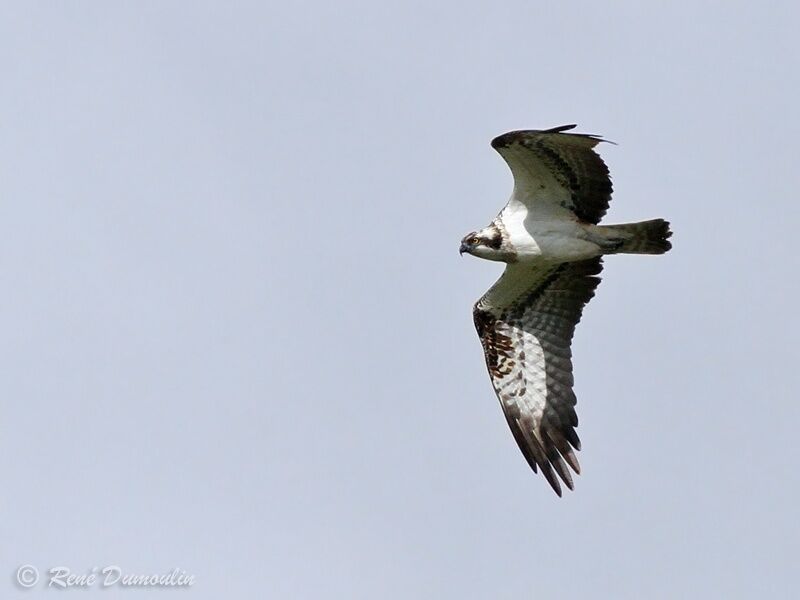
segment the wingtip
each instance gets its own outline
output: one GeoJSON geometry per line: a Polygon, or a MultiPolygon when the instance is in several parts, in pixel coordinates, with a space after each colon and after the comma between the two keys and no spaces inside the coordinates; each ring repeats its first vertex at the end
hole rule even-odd
{"type": "Polygon", "coordinates": [[[574,129],[578,125],[574,124],[568,124],[543,130],[513,130],[496,137],[491,142],[491,146],[495,149],[500,149],[505,148],[513,144],[520,135],[535,133],[560,133],[574,129]]]}
{"type": "Polygon", "coordinates": [[[540,465],[542,473],[549,484],[556,494],[560,497],[562,497],[562,489],[559,480],[556,476],[554,471],[549,462],[540,465]]]}
{"type": "MultiPolygon", "coordinates": [[[[507,132],[496,137],[491,141],[491,145],[494,149],[498,150],[506,148],[514,144],[521,135],[528,134],[558,134],[570,131],[576,128],[577,124],[569,124],[542,130],[515,130],[507,132]]],[[[589,139],[597,143],[603,142],[613,145],[618,145],[615,141],[608,140],[597,134],[571,133],[567,135],[572,135],[589,139]]]]}
{"type": "MultiPolygon", "coordinates": [[[[600,143],[607,143],[613,145],[619,145],[615,142],[604,138],[598,134],[587,134],[575,133],[574,135],[580,136],[594,140],[600,143]]],[[[576,128],[578,126],[575,124],[570,124],[548,129],[543,131],[543,133],[560,133],[571,130],[576,128]]]]}
{"type": "Polygon", "coordinates": [[[543,133],[558,133],[571,130],[577,127],[577,124],[568,124],[564,125],[555,127],[549,129],[543,130],[543,133]]]}

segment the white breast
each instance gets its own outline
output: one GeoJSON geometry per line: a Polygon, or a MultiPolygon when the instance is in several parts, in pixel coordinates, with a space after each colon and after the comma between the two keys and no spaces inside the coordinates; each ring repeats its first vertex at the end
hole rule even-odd
{"type": "Polygon", "coordinates": [[[600,255],[601,251],[597,245],[587,240],[584,228],[570,211],[551,204],[536,205],[532,210],[520,202],[514,202],[513,198],[498,216],[520,261],[542,258],[549,260],[562,261],[580,260],[600,255]]]}
{"type": "Polygon", "coordinates": [[[532,234],[526,227],[525,223],[528,216],[528,209],[522,203],[509,203],[501,212],[498,216],[498,218],[508,237],[510,243],[517,253],[519,257],[532,257],[541,255],[541,250],[537,241],[532,234]]]}

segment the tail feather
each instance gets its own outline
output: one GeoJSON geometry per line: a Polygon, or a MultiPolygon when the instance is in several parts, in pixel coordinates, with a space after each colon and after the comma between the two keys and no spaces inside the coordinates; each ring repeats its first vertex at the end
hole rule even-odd
{"type": "Polygon", "coordinates": [[[618,242],[618,246],[614,249],[613,253],[646,254],[662,254],[670,250],[672,246],[668,239],[672,234],[669,228],[669,222],[662,219],[656,219],[635,223],[615,225],[605,227],[610,238],[618,242]]]}

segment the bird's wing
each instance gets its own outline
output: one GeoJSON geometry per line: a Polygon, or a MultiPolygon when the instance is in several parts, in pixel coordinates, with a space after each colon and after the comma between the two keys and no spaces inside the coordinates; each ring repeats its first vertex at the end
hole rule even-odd
{"type": "Polygon", "coordinates": [[[559,207],[573,212],[581,221],[597,224],[607,211],[612,192],[612,187],[607,166],[593,149],[603,139],[598,136],[586,134],[563,133],[576,125],[567,125],[547,130],[512,131],[497,137],[491,143],[509,165],[514,178],[514,190],[510,203],[518,202],[528,207],[546,204],[553,208],[559,207]]]}
{"type": "Polygon", "coordinates": [[[576,324],[580,321],[583,308],[592,297],[599,282],[602,263],[599,257],[583,261],[535,267],[510,264],[499,280],[474,306],[474,320],[484,351],[489,374],[511,430],[524,456],[536,473],[538,467],[560,497],[561,487],[554,470],[569,488],[573,488],[572,478],[567,465],[579,474],[579,465],[572,448],[580,450],[580,441],[574,429],[577,425],[570,345],[576,324]]]}

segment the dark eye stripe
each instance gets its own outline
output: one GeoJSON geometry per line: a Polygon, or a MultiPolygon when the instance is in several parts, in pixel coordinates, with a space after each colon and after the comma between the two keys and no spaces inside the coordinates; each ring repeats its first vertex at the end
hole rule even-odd
{"type": "Polygon", "coordinates": [[[486,245],[491,248],[497,250],[501,247],[502,239],[500,235],[496,235],[486,241],[486,245]]]}

